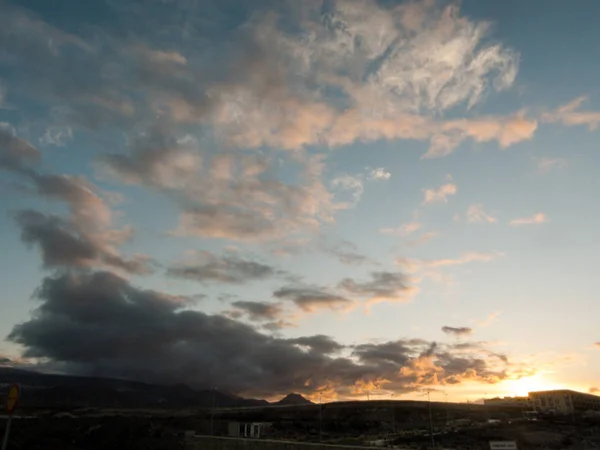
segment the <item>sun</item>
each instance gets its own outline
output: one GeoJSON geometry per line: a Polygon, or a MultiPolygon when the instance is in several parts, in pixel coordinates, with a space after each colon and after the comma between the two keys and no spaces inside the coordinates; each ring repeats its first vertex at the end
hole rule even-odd
{"type": "Polygon", "coordinates": [[[527,396],[529,392],[550,390],[559,389],[564,389],[565,386],[550,380],[540,373],[532,376],[511,380],[506,380],[499,386],[504,391],[506,396],[527,396]]]}

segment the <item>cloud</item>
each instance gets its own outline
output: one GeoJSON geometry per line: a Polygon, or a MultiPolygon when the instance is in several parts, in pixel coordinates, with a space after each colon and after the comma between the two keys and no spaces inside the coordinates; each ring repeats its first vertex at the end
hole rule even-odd
{"type": "Polygon", "coordinates": [[[599,342],[595,342],[594,345],[595,346],[599,348],[600,348],[600,340],[599,342]]]}
{"type": "Polygon", "coordinates": [[[406,243],[407,246],[412,247],[418,246],[424,244],[430,240],[440,236],[440,233],[436,231],[430,231],[432,232],[427,232],[422,234],[422,235],[415,239],[411,240],[406,243]]]}
{"type": "Polygon", "coordinates": [[[466,218],[467,222],[472,223],[493,223],[497,222],[497,219],[484,211],[483,206],[480,204],[470,205],[466,214],[466,218]]]}
{"type": "Polygon", "coordinates": [[[321,246],[324,251],[334,256],[343,264],[356,266],[376,264],[375,262],[365,254],[359,252],[356,246],[351,242],[346,240],[342,240],[337,243],[332,245],[324,244],[321,246]]]}
{"type": "Polygon", "coordinates": [[[497,251],[487,253],[481,252],[464,252],[457,258],[435,259],[430,260],[406,258],[397,258],[394,263],[403,268],[406,272],[411,273],[413,282],[416,285],[420,284],[423,280],[427,279],[450,286],[454,283],[454,277],[443,270],[446,267],[458,266],[474,262],[488,262],[504,256],[504,253],[497,251]]]}
{"type": "Polygon", "coordinates": [[[112,212],[106,201],[97,193],[98,188],[82,177],[68,175],[46,174],[36,171],[32,166],[40,161],[40,152],[25,141],[15,136],[8,127],[0,127],[0,168],[10,171],[29,184],[25,187],[41,197],[66,203],[69,210],[69,218],[51,214],[46,214],[28,209],[18,211],[14,217],[21,231],[21,240],[27,244],[40,246],[44,268],[89,268],[94,267],[109,268],[134,274],[146,274],[152,272],[154,263],[147,255],[135,255],[131,258],[123,257],[116,248],[132,238],[133,230],[129,227],[118,229],[111,229],[112,212]]]}
{"type": "Polygon", "coordinates": [[[447,198],[452,195],[455,195],[457,191],[456,185],[452,183],[448,183],[443,185],[436,189],[428,189],[424,190],[424,203],[427,204],[439,202],[447,202],[447,198]]]}
{"type": "Polygon", "coordinates": [[[243,314],[246,314],[251,321],[259,322],[266,321],[276,321],[281,318],[284,312],[281,303],[273,303],[249,301],[236,301],[231,304],[236,309],[233,311],[238,311],[243,314]]]}
{"type": "Polygon", "coordinates": [[[183,382],[199,387],[214,386],[243,395],[276,395],[292,391],[306,393],[314,391],[317,386],[327,386],[342,398],[351,396],[357,385],[374,384],[400,392],[416,391],[426,384],[440,385],[465,381],[497,382],[507,377],[507,363],[499,360],[492,361],[484,348],[474,345],[469,349],[459,349],[418,339],[410,339],[347,347],[326,336],[311,336],[286,339],[261,334],[251,327],[225,317],[190,309],[190,299],[135,287],[126,280],[108,272],[61,274],[45,279],[35,295],[40,303],[29,320],[15,326],[9,336],[10,341],[24,346],[24,358],[42,358],[70,373],[89,375],[119,377],[166,383],[183,382]],[[350,349],[355,357],[332,356],[345,349],[350,349]]]}
{"type": "Polygon", "coordinates": [[[116,153],[104,156],[100,162],[125,183],[140,184],[157,190],[175,202],[181,210],[178,226],[170,233],[175,236],[193,236],[244,241],[275,241],[294,234],[317,232],[322,224],[332,222],[336,211],[352,206],[337,202],[321,181],[325,167],[323,155],[310,155],[301,152],[271,160],[259,154],[237,154],[225,151],[214,154],[201,149],[197,139],[181,134],[167,124],[159,123],[146,132],[135,134],[127,154],[116,153]],[[279,168],[283,162],[296,183],[285,183],[275,176],[275,168],[279,168]]]}
{"type": "Polygon", "coordinates": [[[452,335],[456,337],[461,337],[471,335],[473,332],[472,328],[468,327],[457,327],[443,326],[441,329],[444,333],[452,335]]]}
{"type": "Polygon", "coordinates": [[[369,180],[380,181],[386,181],[390,179],[391,177],[391,173],[386,170],[382,167],[379,168],[369,169],[367,177],[369,180]]]}
{"type": "Polygon", "coordinates": [[[412,221],[414,222],[409,222],[401,225],[397,228],[384,228],[380,229],[380,234],[392,235],[396,235],[401,237],[405,237],[410,235],[415,232],[421,229],[421,223],[412,221]]]}
{"type": "Polygon", "coordinates": [[[589,393],[592,394],[596,394],[600,392],[600,389],[596,387],[590,387],[589,389],[589,393]]]}
{"type": "Polygon", "coordinates": [[[509,223],[510,226],[520,226],[525,225],[540,224],[549,222],[548,217],[543,213],[537,213],[530,217],[525,217],[513,219],[509,223]]]}
{"type": "Polygon", "coordinates": [[[273,292],[273,296],[279,299],[290,300],[303,311],[309,313],[314,313],[321,309],[328,309],[334,311],[347,311],[355,305],[353,301],[339,295],[329,292],[322,288],[307,286],[299,287],[284,287],[273,292]]]}
{"type": "Polygon", "coordinates": [[[351,278],[346,278],[340,281],[338,287],[342,290],[352,295],[363,297],[367,298],[367,308],[376,303],[385,302],[402,302],[409,301],[418,289],[416,287],[407,285],[409,281],[405,275],[399,272],[387,272],[379,271],[370,273],[370,280],[366,281],[357,281],[351,278]]]}
{"type": "Polygon", "coordinates": [[[587,97],[578,97],[570,102],[559,107],[555,110],[542,115],[542,120],[551,123],[561,123],[567,126],[587,126],[590,131],[595,130],[600,123],[600,112],[592,111],[580,111],[579,108],[587,101],[587,97]]]}
{"type": "Polygon", "coordinates": [[[199,169],[202,162],[195,140],[186,136],[176,137],[172,135],[167,125],[158,122],[147,131],[141,133],[133,138],[129,154],[114,153],[102,155],[99,161],[116,177],[127,184],[140,184],[160,188],[171,189],[184,186],[193,180],[199,169]]]}
{"type": "Polygon", "coordinates": [[[38,163],[41,158],[41,153],[36,148],[26,141],[18,137],[12,128],[8,124],[0,122],[0,170],[17,172],[22,170],[32,164],[38,163]]]}
{"type": "Polygon", "coordinates": [[[536,168],[537,172],[541,174],[547,173],[553,170],[559,170],[565,168],[568,164],[568,160],[564,158],[557,158],[541,157],[537,158],[532,156],[532,163],[536,168]]]}
{"type": "Polygon", "coordinates": [[[153,261],[145,255],[135,255],[130,259],[125,258],[119,254],[115,247],[131,236],[131,230],[127,229],[102,233],[89,234],[76,223],[55,215],[50,215],[32,210],[21,210],[16,214],[15,219],[21,231],[21,238],[23,242],[32,245],[36,245],[40,247],[44,267],[48,269],[57,268],[86,268],[99,267],[110,268],[132,274],[147,274],[153,271],[153,261]]]}
{"type": "Polygon", "coordinates": [[[339,352],[345,348],[345,346],[337,342],[328,336],[322,335],[313,335],[315,336],[300,337],[286,340],[290,343],[305,349],[307,346],[311,351],[329,355],[339,352]]]}
{"type": "Polygon", "coordinates": [[[71,127],[67,126],[51,126],[45,129],[43,136],[39,139],[40,143],[41,143],[58,147],[64,147],[68,141],[70,141],[73,137],[73,131],[71,127]]]}
{"type": "Polygon", "coordinates": [[[491,313],[485,318],[486,319],[476,321],[477,325],[480,327],[485,327],[490,325],[497,320],[497,319],[502,313],[499,311],[495,311],[491,313]]]}
{"type": "Polygon", "coordinates": [[[93,129],[108,123],[128,130],[133,117],[158,115],[181,124],[207,126],[227,145],[242,148],[298,149],[304,146],[326,145],[334,146],[381,139],[416,139],[432,143],[427,156],[447,154],[467,138],[480,142],[496,140],[503,148],[531,136],[537,124],[519,114],[481,119],[433,120],[456,107],[466,114],[489,94],[511,88],[518,72],[519,54],[503,45],[488,39],[491,24],[462,16],[457,5],[442,7],[433,1],[391,6],[373,2],[348,1],[327,3],[308,1],[300,5],[293,2],[254,3],[232,18],[230,11],[209,4],[203,7],[217,9],[215,24],[208,25],[197,8],[181,2],[169,12],[155,5],[129,8],[112,3],[128,32],[125,39],[118,30],[108,30],[100,37],[83,28],[80,36],[67,33],[22,10],[6,6],[1,25],[5,38],[20,42],[6,48],[8,66],[20,70],[19,89],[36,101],[57,100],[67,111],[67,118],[93,129]],[[165,43],[177,39],[182,49],[165,48],[165,43]],[[187,17],[182,39],[181,17],[187,17]],[[159,35],[154,14],[161,18],[159,35]],[[287,17],[285,24],[273,17],[287,17]],[[241,26],[231,27],[232,19],[241,26]]]}
{"type": "Polygon", "coordinates": [[[441,131],[434,135],[431,140],[431,146],[422,158],[434,158],[449,155],[465,138],[470,138],[479,143],[496,140],[502,149],[522,141],[529,140],[533,137],[537,127],[537,121],[526,117],[520,113],[510,117],[487,117],[476,119],[464,119],[448,121],[440,125],[441,131]]]}
{"type": "Polygon", "coordinates": [[[458,258],[452,259],[440,259],[427,261],[426,265],[433,268],[445,266],[461,265],[473,262],[488,262],[498,258],[504,256],[504,252],[495,251],[490,253],[478,252],[466,252],[461,254],[458,258]]]}
{"type": "Polygon", "coordinates": [[[255,261],[241,258],[235,255],[227,255],[219,256],[207,251],[197,252],[197,256],[190,261],[178,263],[168,268],[166,272],[168,276],[202,282],[208,282],[240,284],[255,280],[261,280],[284,273],[271,266],[255,261]]]}
{"type": "Polygon", "coordinates": [[[69,205],[71,220],[79,226],[95,230],[104,228],[110,225],[112,218],[112,213],[110,208],[104,199],[94,191],[98,189],[83,178],[69,175],[39,174],[29,170],[28,177],[34,182],[38,195],[51,199],[63,201],[69,205]]]}
{"type": "Polygon", "coordinates": [[[333,188],[339,191],[346,191],[350,198],[349,205],[354,206],[359,203],[361,198],[364,191],[364,185],[362,177],[345,174],[337,177],[332,180],[331,184],[333,188]]]}

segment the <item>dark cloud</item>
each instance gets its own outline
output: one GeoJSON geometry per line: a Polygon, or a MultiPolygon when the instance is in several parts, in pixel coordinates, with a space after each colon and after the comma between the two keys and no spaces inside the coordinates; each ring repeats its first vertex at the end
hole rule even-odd
{"type": "Polygon", "coordinates": [[[468,327],[457,327],[443,326],[441,329],[444,333],[452,335],[458,337],[466,336],[472,334],[473,332],[472,328],[468,327]]]}
{"type": "Polygon", "coordinates": [[[371,273],[371,279],[368,281],[357,281],[350,278],[346,278],[341,281],[337,287],[353,295],[365,297],[368,299],[368,305],[375,303],[387,301],[393,302],[400,301],[406,301],[410,299],[411,295],[415,292],[416,288],[408,286],[406,276],[399,272],[387,272],[380,271],[371,273]]]}
{"type": "Polygon", "coordinates": [[[323,335],[315,335],[313,336],[302,337],[293,339],[288,339],[289,343],[307,347],[312,351],[323,354],[332,354],[337,353],[345,348],[345,347],[332,339],[331,337],[323,335]]]}
{"type": "Polygon", "coordinates": [[[18,172],[23,170],[31,164],[38,163],[41,158],[41,154],[36,148],[26,141],[18,137],[11,128],[0,123],[0,169],[3,170],[18,172]]]}
{"type": "Polygon", "coordinates": [[[191,262],[181,263],[168,268],[167,275],[174,277],[195,280],[201,282],[211,282],[240,284],[254,280],[259,280],[274,276],[283,274],[283,272],[275,269],[269,265],[241,258],[235,255],[229,255],[219,256],[209,252],[205,251],[199,253],[197,259],[191,262]]]}
{"type": "Polygon", "coordinates": [[[407,341],[400,341],[388,342],[380,344],[363,344],[354,346],[353,353],[359,360],[365,363],[376,362],[379,364],[400,365],[401,366],[407,363],[413,353],[415,348],[419,348],[424,350],[429,348],[430,343],[418,339],[407,341]]]}
{"type": "Polygon", "coordinates": [[[346,298],[326,291],[322,288],[306,286],[308,287],[284,287],[274,292],[273,296],[277,298],[289,300],[295,303],[301,309],[306,312],[315,312],[320,309],[328,309],[336,311],[345,310],[349,309],[354,305],[353,301],[346,298]]]}
{"type": "Polygon", "coordinates": [[[323,250],[337,258],[342,264],[359,266],[362,265],[375,264],[367,255],[360,253],[354,244],[346,240],[343,240],[334,245],[323,245],[323,250]]]}
{"type": "Polygon", "coordinates": [[[111,244],[111,240],[116,241],[122,237],[118,234],[102,234],[94,235],[88,234],[75,224],[56,215],[48,215],[32,210],[23,210],[16,214],[15,219],[21,230],[21,238],[25,243],[40,246],[44,268],[70,267],[75,268],[108,267],[134,274],[145,274],[151,272],[151,261],[147,257],[139,255],[131,259],[126,259],[119,254],[111,244]]]}
{"type": "Polygon", "coordinates": [[[277,303],[273,303],[249,301],[236,301],[231,304],[235,309],[247,315],[250,320],[259,322],[262,321],[269,320],[273,321],[281,317],[283,313],[283,309],[281,305],[277,303]]]}
{"type": "Polygon", "coordinates": [[[24,346],[24,358],[44,358],[72,373],[127,377],[164,382],[185,382],[198,386],[216,385],[234,392],[261,395],[275,395],[292,391],[306,393],[322,386],[329,386],[341,395],[350,396],[370,383],[380,383],[383,387],[406,392],[421,388],[424,383],[442,384],[466,379],[494,382],[505,376],[503,369],[488,365],[473,348],[471,355],[455,354],[451,348],[420,340],[403,340],[352,347],[355,359],[329,356],[346,348],[325,335],[285,339],[261,334],[251,327],[225,317],[188,309],[191,305],[191,299],[133,287],[127,280],[109,272],[62,274],[45,279],[35,295],[41,303],[29,320],[15,326],[9,336],[9,340],[24,346]]]}

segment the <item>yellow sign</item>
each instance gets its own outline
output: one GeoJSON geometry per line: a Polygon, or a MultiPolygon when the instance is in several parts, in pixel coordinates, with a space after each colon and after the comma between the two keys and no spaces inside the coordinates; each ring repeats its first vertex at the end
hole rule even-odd
{"type": "Polygon", "coordinates": [[[10,387],[8,393],[6,405],[6,409],[8,414],[12,414],[18,404],[20,392],[19,385],[15,384],[10,387]]]}

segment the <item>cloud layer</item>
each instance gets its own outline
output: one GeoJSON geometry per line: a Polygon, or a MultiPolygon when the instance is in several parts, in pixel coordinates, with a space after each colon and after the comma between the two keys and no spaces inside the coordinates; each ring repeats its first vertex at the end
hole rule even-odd
{"type": "MultiPolygon", "coordinates": [[[[351,396],[361,392],[367,382],[398,391],[414,390],[425,384],[453,384],[464,380],[497,382],[508,376],[506,362],[501,359],[489,360],[489,352],[475,344],[471,348],[440,345],[416,339],[347,347],[325,336],[313,336],[291,339],[276,338],[259,333],[251,327],[227,318],[189,309],[192,303],[190,299],[137,288],[124,279],[107,272],[64,274],[46,278],[35,295],[41,303],[29,320],[14,327],[8,339],[25,346],[25,357],[48,358],[73,372],[109,376],[121,376],[165,382],[182,381],[198,386],[214,385],[236,392],[257,395],[274,395],[292,391],[309,392],[327,386],[340,395],[351,396]],[[335,356],[344,350],[355,357],[335,356]]],[[[247,302],[236,305],[261,316],[276,317],[276,310],[263,309],[247,302]]],[[[282,292],[281,297],[292,295],[282,292]]]]}

